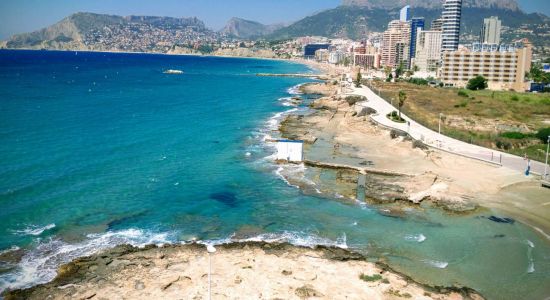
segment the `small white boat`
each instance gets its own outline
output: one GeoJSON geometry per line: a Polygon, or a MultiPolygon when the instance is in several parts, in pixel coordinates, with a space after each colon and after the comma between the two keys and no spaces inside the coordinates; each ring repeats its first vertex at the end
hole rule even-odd
{"type": "Polygon", "coordinates": [[[184,72],[180,70],[170,69],[163,72],[165,74],[183,74],[184,72]]]}

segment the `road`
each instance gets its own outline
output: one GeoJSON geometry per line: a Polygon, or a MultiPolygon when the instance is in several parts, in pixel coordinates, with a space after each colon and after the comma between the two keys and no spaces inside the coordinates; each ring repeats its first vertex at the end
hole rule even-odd
{"type": "MultiPolygon", "coordinates": [[[[525,174],[527,166],[527,161],[522,157],[517,156],[471,144],[442,135],[416,122],[404,114],[401,116],[409,122],[410,126],[406,123],[397,123],[387,118],[386,115],[397,109],[390,104],[365,85],[360,88],[353,87],[349,94],[365,96],[368,100],[359,104],[366,107],[370,107],[377,111],[377,114],[371,116],[372,119],[383,126],[407,132],[413,139],[422,141],[431,147],[476,159],[500,165],[525,174]]],[[[545,164],[535,161],[531,161],[531,172],[540,175],[544,174],[545,164]]]]}

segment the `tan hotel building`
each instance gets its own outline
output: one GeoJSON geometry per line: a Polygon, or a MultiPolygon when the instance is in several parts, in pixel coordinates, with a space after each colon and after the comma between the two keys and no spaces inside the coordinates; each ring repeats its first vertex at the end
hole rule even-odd
{"type": "Polygon", "coordinates": [[[448,52],[443,52],[443,60],[439,76],[444,83],[458,87],[465,87],[469,80],[479,75],[481,75],[488,80],[489,89],[496,90],[507,90],[524,91],[529,89],[529,84],[525,82],[525,74],[531,69],[532,51],[532,45],[524,39],[522,48],[517,48],[510,51],[472,51],[468,49],[460,49],[456,51],[448,52]]]}

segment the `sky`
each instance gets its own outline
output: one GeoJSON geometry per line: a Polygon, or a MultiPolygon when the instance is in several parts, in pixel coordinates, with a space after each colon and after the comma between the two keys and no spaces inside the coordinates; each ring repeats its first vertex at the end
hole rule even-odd
{"type": "MultiPolygon", "coordinates": [[[[120,15],[145,15],[183,17],[195,16],[204,21],[208,27],[218,30],[232,17],[239,17],[260,22],[265,24],[282,23],[289,23],[323,10],[333,8],[340,4],[341,0],[151,0],[147,1],[141,0],[0,0],[0,39],[7,39],[13,34],[33,31],[50,25],[75,12],[90,12],[120,15]]],[[[520,5],[526,12],[541,12],[550,16],[550,0],[519,0],[520,5]]]]}

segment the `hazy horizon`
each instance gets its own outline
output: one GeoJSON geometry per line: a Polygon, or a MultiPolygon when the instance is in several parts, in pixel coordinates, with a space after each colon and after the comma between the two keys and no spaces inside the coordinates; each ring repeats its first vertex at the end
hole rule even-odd
{"type": "MultiPolygon", "coordinates": [[[[86,12],[119,15],[143,15],[177,17],[197,17],[206,23],[207,27],[216,30],[221,29],[230,18],[235,17],[256,21],[264,24],[291,23],[319,11],[336,7],[340,4],[341,0],[282,0],[272,1],[238,0],[228,1],[222,4],[214,0],[163,0],[151,2],[124,0],[114,2],[105,0],[91,2],[80,0],[54,0],[50,1],[30,0],[6,0],[0,2],[0,40],[5,40],[15,34],[35,31],[53,24],[67,16],[77,12],[86,12]]],[[[546,0],[519,0],[521,8],[528,13],[540,12],[550,16],[550,5],[546,4],[546,0]]]]}

